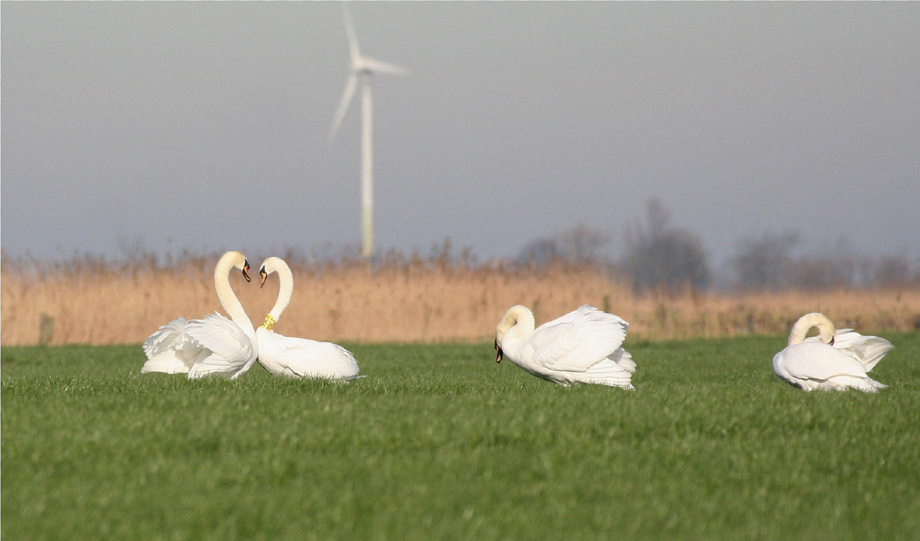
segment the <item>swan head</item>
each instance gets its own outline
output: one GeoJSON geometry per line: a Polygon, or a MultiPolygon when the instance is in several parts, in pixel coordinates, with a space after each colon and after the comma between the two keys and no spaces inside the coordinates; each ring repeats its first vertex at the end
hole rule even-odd
{"type": "Polygon", "coordinates": [[[216,269],[216,273],[219,273],[221,268],[226,269],[226,270],[222,272],[226,273],[231,267],[239,269],[247,282],[252,282],[249,273],[250,265],[246,256],[240,252],[236,251],[228,251],[221,258],[216,269]],[[230,266],[225,266],[222,264],[227,264],[230,266]]]}
{"type": "Polygon", "coordinates": [[[833,345],[836,331],[835,327],[832,321],[823,314],[815,312],[807,314],[798,319],[793,326],[789,336],[788,343],[789,346],[803,342],[809,330],[814,327],[818,328],[820,341],[826,344],[833,345]]]}
{"type": "Polygon", "coordinates": [[[502,318],[496,328],[494,347],[497,351],[496,362],[501,363],[504,353],[502,349],[502,341],[506,334],[513,328],[517,326],[520,321],[529,321],[530,330],[532,333],[534,322],[533,314],[527,307],[520,305],[516,305],[508,309],[508,310],[502,318]]]}
{"type": "Polygon", "coordinates": [[[263,261],[260,267],[260,288],[263,287],[269,274],[279,271],[278,270],[284,262],[279,257],[269,257],[263,261]]]}

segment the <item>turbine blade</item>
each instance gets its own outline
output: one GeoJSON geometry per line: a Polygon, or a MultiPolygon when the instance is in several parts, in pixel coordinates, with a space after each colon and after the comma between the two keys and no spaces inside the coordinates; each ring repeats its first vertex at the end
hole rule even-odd
{"type": "Polygon", "coordinates": [[[348,109],[351,100],[355,94],[357,83],[357,75],[353,72],[349,77],[337,109],[330,129],[329,138],[330,143],[334,138],[348,109]]]}
{"type": "Polygon", "coordinates": [[[374,58],[365,56],[366,57],[361,57],[363,68],[374,73],[390,74],[395,75],[408,75],[411,71],[407,68],[390,63],[378,60],[374,58]]]}
{"type": "Polygon", "coordinates": [[[342,2],[343,14],[349,45],[350,57],[352,64],[353,70],[357,64],[360,57],[360,51],[358,42],[353,22],[346,2],[342,2]]]}

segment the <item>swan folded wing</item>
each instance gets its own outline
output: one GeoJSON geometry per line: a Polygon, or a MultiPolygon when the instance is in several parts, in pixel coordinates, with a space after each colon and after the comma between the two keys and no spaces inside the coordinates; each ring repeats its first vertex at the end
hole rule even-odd
{"type": "Polygon", "coordinates": [[[300,377],[309,377],[313,376],[354,378],[358,373],[358,368],[356,360],[350,352],[338,345],[327,342],[321,342],[300,338],[283,336],[275,334],[272,340],[272,348],[271,355],[294,374],[300,377]]]}
{"type": "Polygon", "coordinates": [[[835,376],[843,376],[866,377],[866,371],[862,364],[855,359],[825,344],[804,342],[786,349],[777,354],[779,364],[792,378],[801,379],[825,380],[835,376]]]}
{"type": "Polygon", "coordinates": [[[336,344],[328,343],[334,353],[335,361],[335,365],[339,374],[346,379],[353,379],[357,378],[360,370],[357,361],[351,352],[336,344]]]}
{"type": "Polygon", "coordinates": [[[539,327],[529,339],[534,351],[534,361],[552,370],[584,372],[597,363],[607,358],[619,349],[625,339],[628,323],[617,316],[606,313],[586,305],[574,312],[539,327]]]}
{"type": "Polygon", "coordinates": [[[237,324],[222,315],[216,313],[210,314],[199,320],[193,320],[189,322],[186,333],[196,342],[213,353],[199,362],[211,368],[210,372],[218,371],[223,372],[235,372],[244,368],[256,358],[256,353],[251,340],[237,324]]]}

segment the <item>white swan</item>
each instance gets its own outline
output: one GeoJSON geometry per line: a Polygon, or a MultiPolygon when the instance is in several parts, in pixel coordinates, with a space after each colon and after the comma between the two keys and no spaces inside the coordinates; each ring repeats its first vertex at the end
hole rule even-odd
{"type": "Polygon", "coordinates": [[[337,380],[351,380],[358,377],[359,367],[353,355],[342,347],[332,343],[285,336],[275,333],[272,328],[289,304],[293,293],[293,276],[289,267],[281,258],[269,257],[260,266],[261,288],[270,273],[278,272],[280,284],[279,294],[275,304],[256,333],[259,349],[259,362],[272,374],[291,377],[323,378],[337,380]]]}
{"type": "Polygon", "coordinates": [[[186,373],[190,379],[213,375],[219,375],[236,379],[250,368],[257,358],[258,350],[253,327],[241,304],[231,289],[228,274],[234,268],[240,269],[246,280],[250,282],[248,261],[242,253],[231,251],[224,254],[218,262],[214,272],[215,285],[220,303],[233,320],[216,313],[197,320],[187,321],[181,317],[163,326],[146,340],[143,347],[148,360],[141,369],[141,373],[160,372],[171,374],[186,373]]]}
{"type": "Polygon", "coordinates": [[[598,384],[619,387],[632,390],[631,378],[637,367],[629,353],[620,347],[626,336],[628,323],[617,316],[609,314],[587,305],[534,329],[535,323],[533,313],[525,306],[517,305],[510,308],[502,318],[496,329],[495,347],[497,351],[496,362],[500,362],[505,355],[515,364],[535,376],[564,385],[575,383],[598,384]]]}
{"type": "Polygon", "coordinates": [[[873,393],[888,386],[872,379],[867,374],[893,347],[887,340],[873,336],[863,336],[849,329],[844,329],[838,332],[829,318],[819,313],[811,313],[803,316],[794,324],[790,333],[787,347],[775,355],[772,362],[773,370],[779,378],[806,391],[819,390],[846,390],[850,388],[873,393]],[[807,331],[816,326],[819,332],[819,336],[806,338],[807,331]]]}

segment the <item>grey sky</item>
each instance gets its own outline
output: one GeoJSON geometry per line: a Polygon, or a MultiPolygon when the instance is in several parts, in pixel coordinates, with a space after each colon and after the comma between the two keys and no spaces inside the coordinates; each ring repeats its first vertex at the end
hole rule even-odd
{"type": "MultiPolygon", "coordinates": [[[[920,255],[920,3],[558,3],[365,3],[351,5],[362,52],[412,69],[410,77],[381,76],[374,79],[376,246],[423,250],[449,236],[456,246],[471,246],[478,256],[514,256],[527,241],[581,224],[611,232],[619,251],[625,224],[643,216],[647,199],[656,195],[672,210],[674,223],[698,232],[717,264],[730,255],[738,238],[798,228],[811,248],[828,250],[842,237],[859,253],[920,255]]],[[[79,251],[119,255],[119,243],[140,238],[152,250],[243,248],[259,255],[288,246],[308,249],[326,243],[358,245],[360,235],[358,109],[354,102],[333,145],[325,139],[347,76],[348,52],[340,5],[328,3],[2,3],[2,246],[7,253],[56,257],[79,251]]]]}

